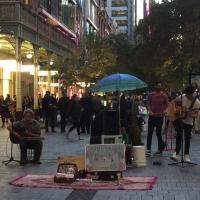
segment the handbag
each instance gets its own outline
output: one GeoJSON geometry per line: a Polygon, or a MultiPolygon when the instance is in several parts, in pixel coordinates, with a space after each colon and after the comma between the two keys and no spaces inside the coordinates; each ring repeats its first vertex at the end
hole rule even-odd
{"type": "Polygon", "coordinates": [[[60,122],[61,121],[61,117],[60,114],[57,114],[57,122],[60,122]]]}

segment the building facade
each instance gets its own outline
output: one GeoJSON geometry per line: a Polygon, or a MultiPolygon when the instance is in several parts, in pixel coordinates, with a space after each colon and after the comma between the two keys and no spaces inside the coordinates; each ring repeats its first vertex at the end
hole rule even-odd
{"type": "Polygon", "coordinates": [[[108,14],[106,6],[107,6],[106,1],[102,0],[80,0],[80,4],[82,7],[83,12],[82,31],[84,33],[90,34],[91,33],[95,33],[99,35],[100,37],[104,37],[110,34],[111,33],[116,34],[117,25],[116,24],[111,18],[108,14]]]}
{"type": "Polygon", "coordinates": [[[108,0],[107,2],[107,6],[108,14],[116,23],[118,27],[117,33],[120,34],[126,34],[131,43],[132,41],[133,43],[133,8],[133,0],[108,0]]]}
{"type": "Polygon", "coordinates": [[[55,88],[52,83],[52,72],[48,71],[40,71],[40,63],[45,63],[47,70],[53,62],[52,58],[54,55],[70,57],[74,48],[78,42],[78,37],[81,35],[80,30],[80,26],[82,19],[80,16],[82,15],[79,6],[79,14],[77,17],[77,3],[72,0],[68,1],[60,0],[19,0],[13,1],[1,0],[0,3],[0,81],[0,94],[4,95],[9,94],[12,96],[16,93],[17,97],[17,112],[21,113],[22,107],[22,96],[27,95],[29,91],[34,98],[34,109],[37,110],[38,106],[38,93],[47,90],[53,91],[55,88]]]}

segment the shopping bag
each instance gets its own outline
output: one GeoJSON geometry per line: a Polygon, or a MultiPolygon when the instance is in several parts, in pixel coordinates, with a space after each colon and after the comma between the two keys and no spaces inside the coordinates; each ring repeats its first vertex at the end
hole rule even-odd
{"type": "Polygon", "coordinates": [[[61,121],[61,117],[60,114],[57,114],[57,122],[60,122],[61,121]]]}

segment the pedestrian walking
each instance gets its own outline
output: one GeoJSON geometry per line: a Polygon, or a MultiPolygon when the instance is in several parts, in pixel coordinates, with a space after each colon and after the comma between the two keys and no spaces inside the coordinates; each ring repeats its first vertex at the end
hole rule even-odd
{"type": "Polygon", "coordinates": [[[71,117],[73,122],[73,124],[70,128],[66,134],[67,139],[69,139],[69,135],[74,128],[77,128],[78,140],[83,140],[80,134],[80,124],[81,108],[82,110],[77,94],[74,94],[72,97],[71,102],[70,100],[69,106],[67,111],[66,120],[67,121],[69,117],[71,117]]]}
{"type": "Polygon", "coordinates": [[[93,106],[92,99],[89,97],[88,97],[86,93],[83,93],[82,96],[81,100],[80,98],[80,103],[82,110],[82,112],[80,120],[81,129],[81,133],[83,133],[87,132],[89,135],[90,133],[91,117],[93,113],[93,106]]]}

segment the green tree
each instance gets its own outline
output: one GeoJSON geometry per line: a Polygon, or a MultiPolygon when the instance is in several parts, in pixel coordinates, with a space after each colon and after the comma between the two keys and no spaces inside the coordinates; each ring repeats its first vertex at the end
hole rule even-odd
{"type": "Polygon", "coordinates": [[[87,35],[83,41],[83,46],[85,46],[86,51],[84,56],[83,54],[84,60],[83,66],[81,69],[85,75],[85,78],[89,78],[90,81],[95,81],[95,82],[99,79],[104,77],[109,74],[110,70],[116,68],[116,56],[114,52],[113,51],[113,46],[108,43],[107,40],[103,39],[98,36],[94,34],[89,34],[91,35],[87,35]]]}
{"type": "Polygon", "coordinates": [[[110,69],[115,68],[116,56],[113,52],[113,47],[106,42],[106,41],[102,39],[98,36],[94,34],[84,36],[81,42],[81,46],[76,46],[73,52],[73,54],[70,58],[62,57],[58,57],[56,63],[53,67],[59,71],[57,77],[61,77],[67,79],[67,84],[70,85],[74,82],[85,82],[87,83],[92,82],[96,82],[103,77],[109,74],[110,69]]]}
{"type": "Polygon", "coordinates": [[[200,1],[193,0],[189,1],[184,0],[182,1],[174,0],[174,1],[161,4],[154,4],[151,9],[150,15],[140,21],[136,29],[135,33],[137,41],[137,44],[134,49],[134,61],[141,73],[150,77],[153,77],[163,81],[167,84],[181,87],[183,84],[187,84],[188,80],[188,72],[197,67],[197,63],[199,59],[200,51],[199,45],[200,41],[200,33],[199,35],[200,27],[200,1]]]}
{"type": "Polygon", "coordinates": [[[116,35],[111,35],[107,38],[103,39],[108,43],[111,45],[116,56],[116,62],[115,66],[116,66],[111,72],[112,74],[117,73],[121,73],[134,74],[135,72],[133,61],[133,45],[129,42],[127,37],[123,34],[118,34],[116,35]]]}

